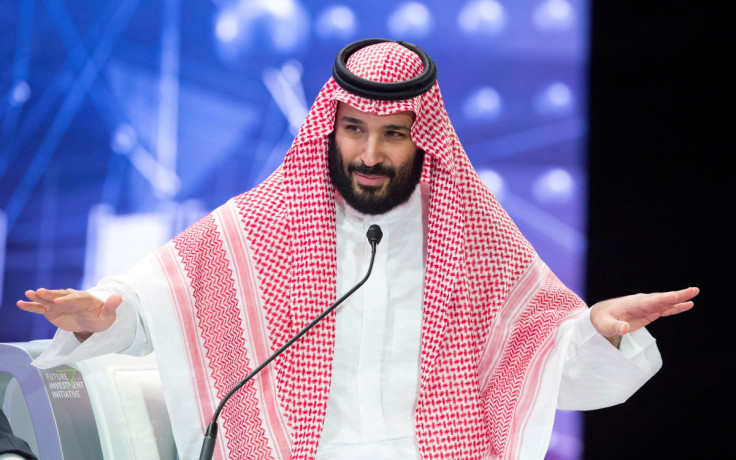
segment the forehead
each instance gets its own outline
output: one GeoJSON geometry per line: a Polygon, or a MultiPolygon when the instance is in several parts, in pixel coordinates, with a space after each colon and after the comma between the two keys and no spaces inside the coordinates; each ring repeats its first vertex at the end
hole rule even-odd
{"type": "Polygon", "coordinates": [[[338,101],[336,116],[337,123],[344,117],[359,120],[366,124],[379,126],[388,125],[403,125],[411,127],[415,119],[415,114],[411,111],[402,111],[387,115],[379,115],[372,113],[362,111],[344,102],[338,101]]]}

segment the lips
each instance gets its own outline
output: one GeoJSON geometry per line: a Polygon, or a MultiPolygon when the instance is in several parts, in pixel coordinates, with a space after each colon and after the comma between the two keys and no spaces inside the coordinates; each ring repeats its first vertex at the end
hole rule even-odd
{"type": "Polygon", "coordinates": [[[389,180],[388,176],[380,174],[368,174],[356,172],[352,172],[355,178],[359,185],[370,187],[377,187],[382,185],[389,180]]]}

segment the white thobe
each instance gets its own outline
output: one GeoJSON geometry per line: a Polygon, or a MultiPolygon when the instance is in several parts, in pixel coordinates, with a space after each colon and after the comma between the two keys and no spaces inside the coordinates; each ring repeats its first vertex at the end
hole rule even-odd
{"type": "MultiPolygon", "coordinates": [[[[426,207],[418,188],[410,201],[383,215],[369,216],[357,212],[338,198],[337,215],[338,292],[345,292],[363,277],[353,267],[367,267],[371,249],[366,243],[366,231],[371,224],[380,224],[384,236],[376,251],[376,258],[371,276],[363,287],[340,307],[337,314],[335,352],[331,390],[317,459],[420,459],[414,437],[414,407],[418,394],[424,270],[426,207]]],[[[624,337],[618,351],[594,330],[587,312],[562,326],[556,340],[557,346],[545,371],[542,388],[524,436],[521,458],[538,459],[544,457],[551,435],[555,409],[593,409],[623,402],[662,365],[652,337],[643,329],[624,337]]]]}
{"type": "MultiPolygon", "coordinates": [[[[364,276],[371,255],[365,232],[371,224],[380,224],[384,235],[378,247],[372,275],[363,287],[337,309],[332,381],[324,426],[317,456],[318,460],[339,459],[404,459],[419,458],[414,435],[414,408],[418,391],[425,247],[424,242],[425,206],[419,188],[408,202],[381,216],[363,216],[337,200],[337,293],[346,292],[364,276]]],[[[659,369],[661,361],[652,337],[644,329],[625,335],[618,350],[594,330],[587,312],[562,324],[556,338],[555,347],[545,367],[543,382],[524,432],[520,459],[543,459],[548,446],[556,408],[574,410],[594,409],[623,402],[659,369]]],[[[140,303],[131,276],[108,278],[89,292],[103,299],[115,291],[124,297],[115,325],[105,332],[95,334],[80,345],[71,333],[59,331],[48,350],[33,363],[40,367],[49,367],[113,352],[140,354],[150,350],[149,334],[138,312],[140,303]]]]}

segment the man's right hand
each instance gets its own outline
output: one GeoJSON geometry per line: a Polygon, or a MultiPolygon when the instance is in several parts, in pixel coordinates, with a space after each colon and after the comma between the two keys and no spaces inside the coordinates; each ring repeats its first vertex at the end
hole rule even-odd
{"type": "Polygon", "coordinates": [[[117,294],[113,294],[104,301],[84,291],[78,291],[73,289],[51,290],[41,288],[35,291],[31,290],[26,291],[25,294],[30,301],[19,300],[16,305],[23,310],[30,312],[44,315],[48,321],[61,329],[73,332],[82,342],[94,332],[101,332],[109,328],[116,318],[116,310],[122,302],[122,297],[117,294]]]}

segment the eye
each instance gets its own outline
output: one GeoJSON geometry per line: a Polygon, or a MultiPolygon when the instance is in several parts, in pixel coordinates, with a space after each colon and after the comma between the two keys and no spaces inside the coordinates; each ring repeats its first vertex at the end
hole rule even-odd
{"type": "Polygon", "coordinates": [[[401,131],[390,130],[386,132],[386,136],[388,137],[395,138],[402,138],[406,137],[406,133],[405,133],[401,131]]]}
{"type": "Polygon", "coordinates": [[[359,126],[354,124],[348,124],[343,126],[343,129],[350,132],[360,132],[360,130],[361,130],[359,126]]]}

